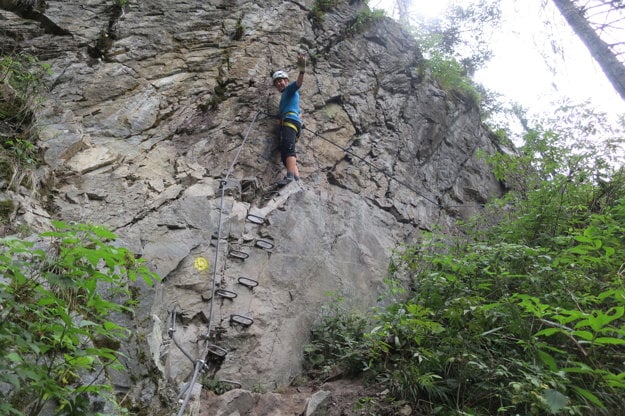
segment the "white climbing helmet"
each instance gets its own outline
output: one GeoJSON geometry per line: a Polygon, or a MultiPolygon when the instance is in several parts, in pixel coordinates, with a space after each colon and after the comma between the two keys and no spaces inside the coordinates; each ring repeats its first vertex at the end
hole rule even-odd
{"type": "Polygon", "coordinates": [[[281,79],[288,79],[288,75],[286,72],[282,71],[277,71],[273,73],[272,78],[273,82],[275,83],[276,80],[281,79]]]}

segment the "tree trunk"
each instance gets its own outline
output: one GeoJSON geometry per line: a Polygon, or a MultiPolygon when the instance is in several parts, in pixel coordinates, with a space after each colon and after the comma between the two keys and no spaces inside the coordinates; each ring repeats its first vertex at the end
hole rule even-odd
{"type": "Polygon", "coordinates": [[[597,34],[589,24],[587,20],[581,15],[578,9],[571,0],[553,0],[560,12],[576,34],[580,38],[596,61],[600,66],[607,77],[621,97],[625,100],[625,66],[619,61],[614,53],[609,47],[597,34]]]}
{"type": "Polygon", "coordinates": [[[409,22],[409,13],[408,11],[410,3],[410,0],[396,0],[396,4],[398,9],[399,21],[403,23],[408,24],[409,22]]]}

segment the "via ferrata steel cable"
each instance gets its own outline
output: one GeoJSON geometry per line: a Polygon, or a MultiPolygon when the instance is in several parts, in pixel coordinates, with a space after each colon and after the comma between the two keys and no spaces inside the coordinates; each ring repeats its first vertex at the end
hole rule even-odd
{"type": "Polygon", "coordinates": [[[209,343],[212,327],[214,311],[214,300],[215,296],[219,254],[220,248],[221,233],[223,225],[223,214],[226,184],[229,177],[232,172],[235,165],[245,144],[258,115],[262,112],[258,111],[255,115],[249,125],[242,142],[225,176],[221,181],[221,197],[219,213],[219,221],[217,235],[217,239],[213,264],[213,278],[211,291],[210,308],[210,313],[208,318],[207,331],[204,337],[205,343],[202,354],[196,362],[194,372],[191,381],[187,387],[188,390],[180,409],[177,416],[183,415],[193,390],[193,387],[201,370],[206,364],[204,360],[209,351],[210,343],[209,343]]]}

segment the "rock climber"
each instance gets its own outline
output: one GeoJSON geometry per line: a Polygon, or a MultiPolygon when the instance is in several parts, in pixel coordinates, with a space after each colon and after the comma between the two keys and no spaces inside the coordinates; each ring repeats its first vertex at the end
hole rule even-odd
{"type": "Polygon", "coordinates": [[[299,54],[297,60],[297,65],[299,72],[296,81],[289,83],[288,74],[284,71],[277,71],[272,74],[273,84],[281,94],[279,106],[280,131],[280,149],[282,162],[286,168],[286,174],[285,178],[277,182],[277,186],[284,186],[293,181],[299,180],[299,173],[295,148],[295,144],[302,128],[302,124],[299,116],[300,112],[299,103],[300,98],[298,90],[302,86],[306,67],[306,61],[303,54],[299,54]]]}

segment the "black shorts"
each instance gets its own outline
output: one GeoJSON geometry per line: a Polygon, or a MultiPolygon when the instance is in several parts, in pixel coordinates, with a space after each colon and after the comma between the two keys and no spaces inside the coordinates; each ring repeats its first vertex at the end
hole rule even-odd
{"type": "Polygon", "coordinates": [[[301,124],[293,120],[288,119],[286,122],[298,128],[296,129],[289,125],[281,124],[280,129],[280,145],[281,159],[284,165],[286,163],[286,158],[292,156],[296,157],[295,144],[299,135],[301,128],[301,124]]]}

